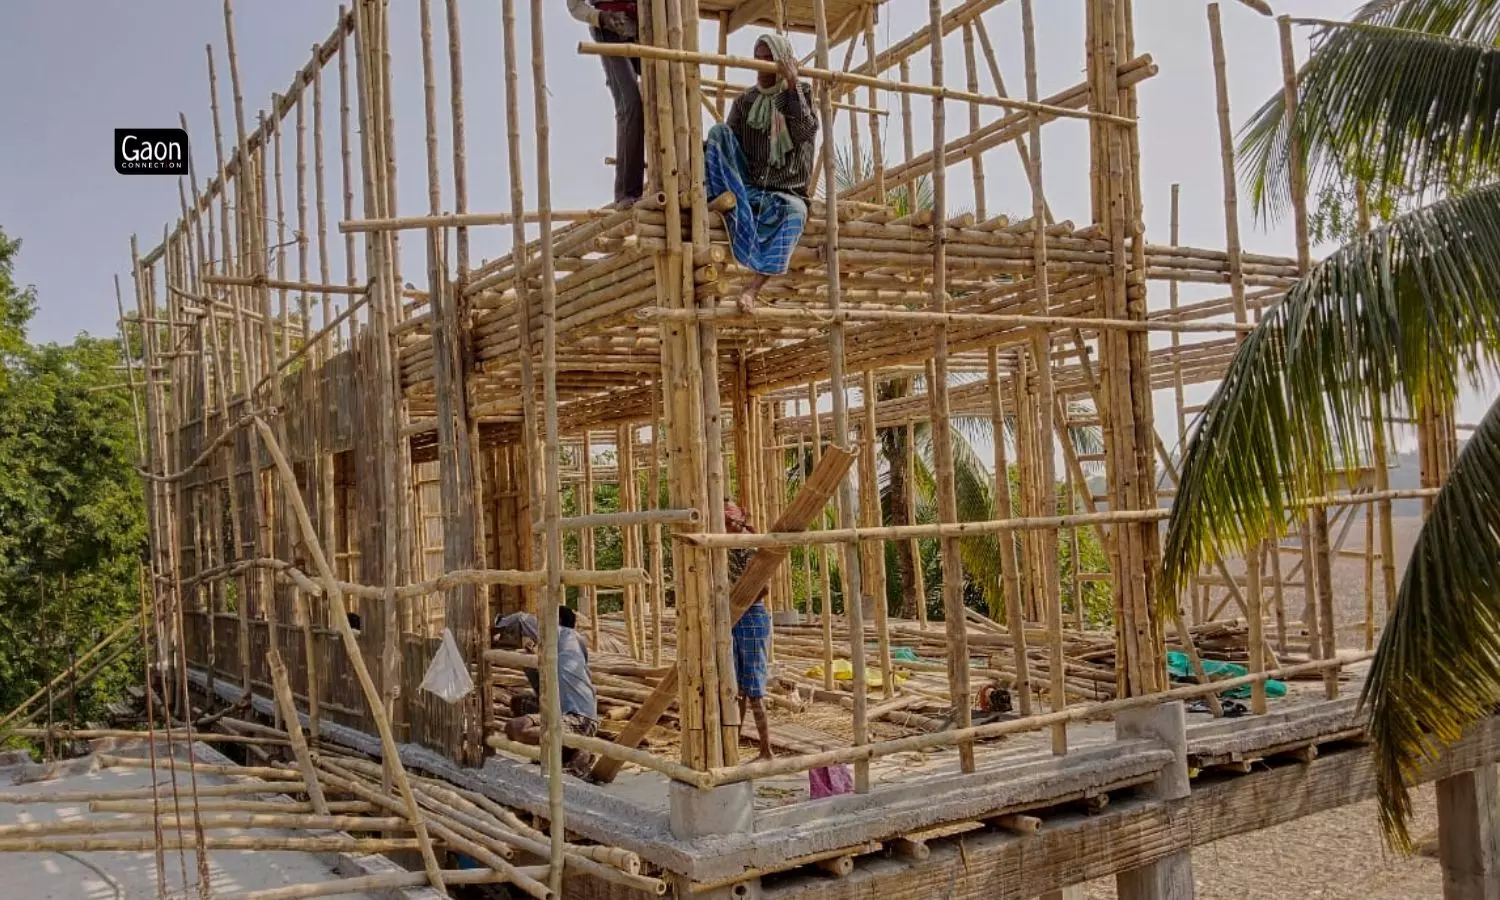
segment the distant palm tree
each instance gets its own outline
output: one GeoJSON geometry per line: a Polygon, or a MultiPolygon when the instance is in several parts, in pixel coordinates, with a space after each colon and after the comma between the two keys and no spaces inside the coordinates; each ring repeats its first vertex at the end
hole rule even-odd
{"type": "MultiPolygon", "coordinates": [[[[1188,577],[1211,553],[1247,549],[1285,530],[1296,496],[1323,495],[1335,474],[1373,456],[1372,416],[1390,420],[1453,405],[1460,386],[1500,372],[1500,90],[1500,0],[1380,0],[1361,7],[1351,23],[1325,24],[1298,83],[1298,114],[1291,120],[1279,95],[1260,110],[1245,131],[1242,151],[1260,212],[1275,215],[1289,196],[1292,130],[1300,136],[1312,190],[1364,188],[1390,222],[1353,240],[1315,267],[1248,336],[1190,438],[1165,545],[1160,603],[1172,603],[1188,577]]],[[[1361,698],[1368,709],[1383,827],[1394,846],[1410,850],[1408,777],[1417,764],[1492,711],[1500,691],[1500,408],[1491,407],[1437,497],[1413,553],[1361,698]]]]}
{"type": "MultiPolygon", "coordinates": [[[[989,417],[961,417],[951,419],[957,505],[961,522],[997,519],[997,510],[992,493],[993,475],[975,448],[1006,438],[995,435],[989,417]]],[[[921,507],[929,509],[929,521],[935,521],[936,496],[933,458],[929,427],[925,423],[916,426],[916,484],[907,483],[904,464],[907,452],[905,428],[884,429],[878,439],[888,466],[881,498],[888,518],[893,524],[918,524],[906,522],[909,491],[915,491],[921,507]]],[[[960,554],[969,583],[983,595],[992,618],[1003,619],[1005,607],[999,557],[999,536],[989,535],[961,539],[960,554]]],[[[915,596],[915,572],[922,562],[914,559],[907,541],[894,542],[899,582],[897,613],[908,618],[916,615],[915,604],[926,600],[915,596]]],[[[887,192],[887,203],[900,217],[933,208],[932,180],[925,176],[887,192]]],[[[841,146],[835,149],[836,176],[842,191],[851,189],[874,166],[869,157],[856,161],[851,150],[841,146]]],[[[902,377],[881,380],[877,386],[877,399],[888,400],[908,396],[921,379],[902,377]]],[[[1081,454],[1102,452],[1102,434],[1098,428],[1072,428],[1073,441],[1081,454]]],[[[1070,411],[1079,416],[1092,415],[1092,408],[1085,404],[1070,404],[1070,411]]],[[[963,384],[963,377],[953,377],[953,384],[963,384]]],[[[1013,430],[1013,421],[1007,421],[1007,432],[1013,430]]]]}

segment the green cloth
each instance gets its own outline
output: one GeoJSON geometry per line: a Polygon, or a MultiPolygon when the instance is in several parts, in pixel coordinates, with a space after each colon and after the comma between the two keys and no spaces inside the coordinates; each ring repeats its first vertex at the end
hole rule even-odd
{"type": "MultiPolygon", "coordinates": [[[[1237,678],[1248,674],[1248,669],[1235,664],[1209,660],[1203,660],[1204,674],[1211,680],[1237,678]]],[[[1174,651],[1168,651],[1168,674],[1175,680],[1196,681],[1189,656],[1185,653],[1174,651]]],[[[1221,696],[1233,699],[1243,699],[1251,697],[1251,686],[1244,685],[1222,692],[1221,696]]],[[[1268,696],[1283,697],[1288,693],[1285,683],[1274,680],[1267,680],[1266,687],[1268,696]]]]}
{"type": "MultiPolygon", "coordinates": [[[[795,85],[788,85],[784,78],[778,77],[772,88],[763,88],[758,84],[751,89],[756,94],[746,121],[750,128],[769,133],[772,165],[779,167],[794,148],[794,143],[784,116],[778,108],[778,96],[786,90],[795,89],[795,85]]],[[[773,60],[778,63],[795,58],[795,52],[789,40],[782,35],[773,33],[761,36],[756,44],[764,43],[770,50],[773,60]]]]}

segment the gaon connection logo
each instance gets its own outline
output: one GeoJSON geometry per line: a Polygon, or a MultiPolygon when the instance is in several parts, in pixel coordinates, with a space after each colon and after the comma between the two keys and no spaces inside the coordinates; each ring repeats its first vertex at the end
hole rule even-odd
{"type": "Polygon", "coordinates": [[[188,135],[182,128],[160,128],[156,129],[114,129],[114,158],[116,172],[126,175],[188,175],[188,135]]]}

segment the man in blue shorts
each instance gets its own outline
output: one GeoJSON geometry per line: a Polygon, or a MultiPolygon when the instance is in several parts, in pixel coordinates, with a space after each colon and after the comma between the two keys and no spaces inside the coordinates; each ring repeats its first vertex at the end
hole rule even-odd
{"type": "MultiPolygon", "coordinates": [[[[765,691],[768,679],[773,620],[763,601],[769,591],[763,590],[746,612],[733,626],[732,633],[740,718],[743,723],[747,705],[753,714],[758,733],[760,750],[757,760],[770,760],[773,756],[769,727],[764,702],[765,691]]],[[[747,514],[736,504],[726,499],[724,508],[726,527],[729,533],[753,533],[747,514]]],[[[754,552],[743,547],[729,551],[729,571],[731,586],[741,578],[754,552]]]]}

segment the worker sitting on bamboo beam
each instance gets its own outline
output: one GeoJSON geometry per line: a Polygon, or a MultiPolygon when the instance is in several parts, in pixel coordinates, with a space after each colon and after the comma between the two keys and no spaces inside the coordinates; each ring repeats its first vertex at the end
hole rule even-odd
{"type": "Polygon", "coordinates": [[[752,311],[760,292],[771,277],[787,273],[791,258],[805,227],[814,160],[814,145],[819,126],[809,85],[799,80],[796,56],[790,43],[783,35],[766,34],[756,42],[755,58],[778,63],[779,73],[760,72],[757,84],[734,100],[725,124],[714,126],[708,134],[705,151],[706,181],[711,197],[732,192],[737,204],[723,215],[736,261],[755,274],[739,297],[738,306],[745,313],[752,311]]]}
{"type": "MultiPolygon", "coordinates": [[[[576,613],[571,609],[562,605],[558,610],[558,686],[561,700],[562,726],[567,732],[592,737],[597,733],[597,700],[589,668],[587,646],[576,628],[576,613]]],[[[523,670],[533,691],[515,693],[510,704],[511,717],[506,726],[506,735],[510,740],[534,746],[540,746],[542,730],[539,699],[540,690],[539,673],[534,667],[523,670]]],[[[492,629],[491,644],[497,649],[518,649],[535,653],[540,641],[536,617],[522,611],[497,620],[492,629]]],[[[583,750],[563,748],[563,760],[565,772],[586,779],[593,765],[593,754],[583,750]]]]}
{"type": "MultiPolygon", "coordinates": [[[[764,701],[768,678],[772,631],[772,619],[763,601],[769,590],[764,590],[732,627],[733,649],[740,719],[743,723],[747,706],[752,711],[758,734],[760,750],[758,759],[767,760],[773,757],[769,726],[764,701]]],[[[731,533],[753,533],[754,529],[749,523],[747,513],[736,504],[726,498],[724,506],[726,529],[731,533]]],[[[730,584],[740,579],[754,552],[746,548],[736,548],[729,551],[730,584]]]]}
{"type": "MultiPolygon", "coordinates": [[[[640,83],[641,59],[603,56],[602,60],[607,82],[615,107],[616,138],[614,198],[617,209],[626,209],[635,205],[642,196],[644,188],[645,158],[644,116],[640,83]]],[[[573,17],[591,26],[593,37],[599,43],[633,43],[639,39],[639,22],[637,0],[568,0],[568,8],[573,17]]]]}

